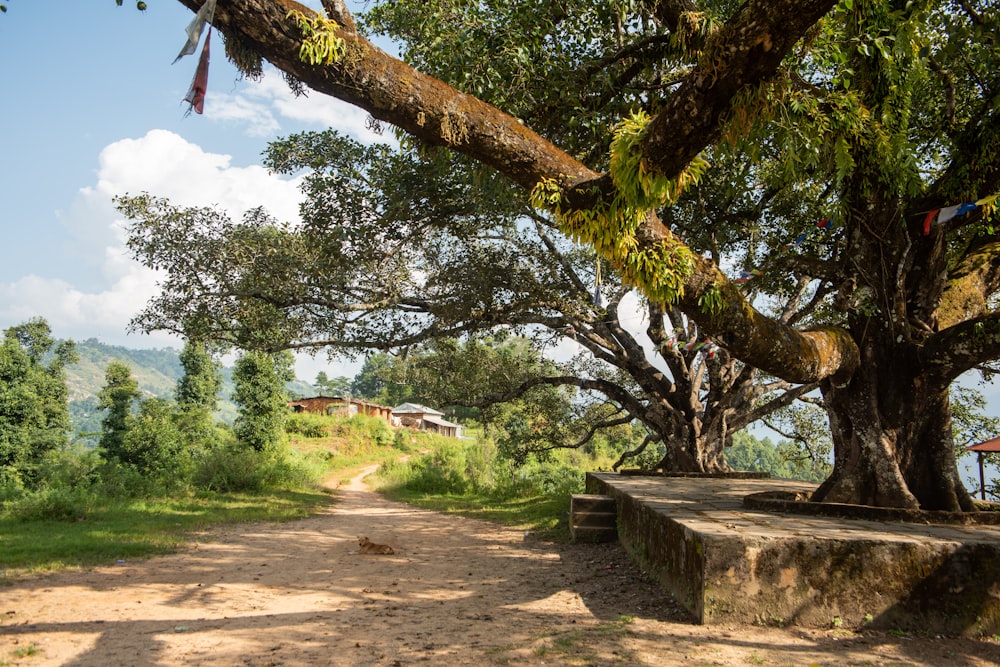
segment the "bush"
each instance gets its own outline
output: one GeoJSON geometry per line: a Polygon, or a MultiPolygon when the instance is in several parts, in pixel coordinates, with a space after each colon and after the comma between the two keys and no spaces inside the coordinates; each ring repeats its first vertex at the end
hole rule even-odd
{"type": "Polygon", "coordinates": [[[0,468],[0,507],[17,500],[24,496],[27,492],[24,482],[18,470],[12,466],[4,466],[0,468]]]}
{"type": "Polygon", "coordinates": [[[587,461],[575,462],[582,455],[576,451],[555,452],[544,461],[532,460],[522,465],[516,465],[499,454],[496,446],[488,441],[460,441],[449,439],[441,439],[435,443],[431,452],[404,462],[387,463],[379,473],[379,477],[386,486],[404,488],[409,492],[427,495],[482,495],[499,501],[540,496],[558,496],[581,492],[584,486],[584,468],[589,467],[587,461]]]}
{"type": "Polygon", "coordinates": [[[193,483],[200,488],[220,492],[252,492],[260,490],[263,486],[263,476],[260,469],[262,460],[266,455],[253,449],[237,445],[228,445],[210,450],[203,457],[194,473],[193,483]]]}
{"type": "Polygon", "coordinates": [[[297,459],[287,450],[261,452],[241,445],[236,444],[211,449],[203,456],[194,474],[193,482],[199,488],[219,492],[259,492],[266,489],[287,488],[301,488],[315,483],[321,475],[322,466],[310,464],[301,459],[297,459]]]}
{"type": "Polygon", "coordinates": [[[75,521],[85,518],[91,508],[93,498],[85,490],[53,487],[40,490],[25,496],[16,502],[8,505],[7,510],[12,516],[25,521],[39,521],[43,520],[58,521],[75,521]]]}
{"type": "Polygon", "coordinates": [[[132,465],[122,463],[116,460],[102,462],[96,469],[97,481],[93,488],[95,494],[110,499],[146,498],[161,495],[165,492],[165,485],[160,480],[167,478],[167,471],[163,471],[162,475],[153,476],[142,472],[132,465]]]}
{"type": "Polygon", "coordinates": [[[92,487],[99,479],[99,468],[102,462],[100,456],[97,451],[81,448],[73,448],[49,453],[39,468],[38,474],[40,487],[47,488],[87,489],[92,487]]]}
{"type": "Polygon", "coordinates": [[[297,435],[307,438],[319,438],[328,436],[330,434],[332,421],[329,417],[312,413],[292,413],[287,416],[285,422],[285,430],[288,435],[297,435]]]}

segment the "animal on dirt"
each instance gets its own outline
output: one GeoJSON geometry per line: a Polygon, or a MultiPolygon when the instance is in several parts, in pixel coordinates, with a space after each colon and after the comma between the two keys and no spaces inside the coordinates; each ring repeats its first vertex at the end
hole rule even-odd
{"type": "Polygon", "coordinates": [[[358,540],[360,548],[360,553],[365,554],[381,554],[390,555],[394,554],[394,550],[390,546],[373,542],[366,536],[359,536],[358,540]]]}

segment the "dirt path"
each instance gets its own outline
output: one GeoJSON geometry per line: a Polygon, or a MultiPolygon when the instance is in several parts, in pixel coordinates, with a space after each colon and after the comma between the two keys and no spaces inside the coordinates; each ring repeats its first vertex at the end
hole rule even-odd
{"type": "Polygon", "coordinates": [[[992,642],[895,637],[891,635],[751,627],[697,627],[655,585],[647,583],[617,545],[559,545],[537,541],[517,530],[427,511],[389,501],[365,489],[362,480],[368,469],[338,491],[338,501],[317,517],[285,524],[246,524],[206,532],[184,552],[175,555],[19,581],[0,590],[0,665],[92,665],[96,666],[195,665],[303,666],[326,665],[780,665],[1000,665],[1000,646],[992,642]],[[358,534],[395,547],[395,556],[367,556],[356,553],[358,534]]]}

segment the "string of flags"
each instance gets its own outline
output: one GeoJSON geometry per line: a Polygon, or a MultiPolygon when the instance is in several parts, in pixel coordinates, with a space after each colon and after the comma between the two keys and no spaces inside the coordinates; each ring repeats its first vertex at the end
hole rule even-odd
{"type": "Polygon", "coordinates": [[[205,96],[207,91],[208,73],[210,54],[211,23],[213,18],[217,0],[206,0],[195,16],[186,28],[187,40],[173,63],[188,55],[195,53],[203,31],[207,24],[209,27],[192,83],[183,101],[189,104],[188,115],[193,111],[199,114],[203,113],[205,96]]]}
{"type": "MultiPolygon", "coordinates": [[[[933,223],[942,224],[956,217],[965,215],[981,207],[994,206],[1000,198],[1000,192],[977,200],[973,202],[966,202],[951,206],[933,209],[927,212],[923,221],[922,232],[924,236],[929,236],[933,223]]],[[[752,279],[763,275],[763,271],[756,269],[749,271],[743,271],[733,282],[737,284],[744,284],[752,279]]],[[[814,226],[828,232],[834,228],[831,218],[823,218],[814,226]]],[[[807,238],[807,233],[802,233],[791,243],[786,245],[785,249],[801,247],[807,238]]]]}
{"type": "Polygon", "coordinates": [[[762,271],[758,269],[755,269],[749,272],[745,271],[741,272],[740,277],[732,281],[737,284],[742,284],[747,282],[753,278],[758,277],[763,275],[762,271]]]}
{"type": "Polygon", "coordinates": [[[696,338],[687,341],[679,340],[677,336],[679,333],[683,333],[683,329],[676,329],[664,344],[667,349],[672,349],[676,347],[687,352],[701,352],[709,359],[713,359],[716,355],[717,350],[719,349],[717,345],[709,339],[700,340],[696,338]]]}
{"type": "Polygon", "coordinates": [[[966,202],[951,206],[931,210],[927,212],[923,222],[922,232],[924,236],[929,236],[932,224],[942,224],[956,217],[962,216],[975,210],[980,207],[993,205],[1000,196],[1000,193],[989,196],[984,197],[974,202],[966,202]]]}

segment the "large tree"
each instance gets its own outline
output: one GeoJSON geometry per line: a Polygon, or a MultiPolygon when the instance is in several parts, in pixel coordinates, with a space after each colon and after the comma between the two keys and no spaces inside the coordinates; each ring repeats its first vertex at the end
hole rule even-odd
{"type": "MultiPolygon", "coordinates": [[[[664,451],[658,468],[713,473],[730,469],[721,453],[735,432],[814,388],[765,377],[698,336],[698,327],[677,310],[649,300],[643,305],[607,262],[568,240],[550,219],[532,210],[523,195],[506,184],[439,155],[409,155],[382,145],[367,147],[331,132],[298,135],[271,145],[266,160],[270,168],[291,173],[306,169],[301,227],[281,226],[258,210],[235,222],[214,208],[183,209],[145,195],[120,200],[120,207],[132,220],[129,245],[143,262],[168,268],[162,291],[136,321],[144,329],[169,329],[261,348],[325,348],[337,353],[398,349],[453,336],[488,336],[499,327],[527,331],[540,351],[568,342],[577,353],[571,361],[522,374],[496,374],[479,384],[455,383],[453,392],[437,392],[432,400],[480,405],[517,398],[539,386],[578,388],[617,407],[596,429],[638,421],[664,451]]],[[[796,290],[786,300],[785,318],[802,312],[796,290]]],[[[489,361],[485,349],[472,347],[484,365],[489,361]]]]}
{"type": "MultiPolygon", "coordinates": [[[[523,189],[571,235],[593,247],[653,301],[675,304],[734,356],[788,381],[821,383],[836,449],[834,475],[818,490],[816,499],[935,509],[972,509],[952,457],[948,385],[960,374],[1000,355],[1000,315],[989,306],[999,277],[991,201],[979,199],[998,189],[997,14],[982,3],[843,1],[822,0],[696,4],[684,1],[616,4],[609,29],[622,35],[622,49],[603,60],[579,61],[579,71],[603,74],[616,66],[675,75],[658,87],[647,87],[637,107],[647,112],[620,126],[609,162],[597,152],[568,152],[531,125],[475,97],[475,86],[459,89],[387,55],[362,36],[341,0],[322,3],[332,23],[312,22],[312,31],[338,42],[308,37],[290,9],[309,19],[315,13],[285,0],[236,0],[219,4],[214,21],[248,69],[263,57],[306,86],[357,105],[429,146],[446,146],[503,174],[523,189]],[[824,200],[837,224],[836,244],[772,266],[816,279],[830,298],[829,318],[808,329],[760,313],[712,260],[690,250],[657,213],[707,171],[701,152],[723,155],[734,148],[737,164],[769,164],[786,178],[782,184],[824,200]],[[927,212],[968,201],[983,201],[972,213],[940,221],[927,212]],[[655,25],[659,40],[634,42],[632,27],[655,25]],[[669,43],[683,45],[682,69],[674,68],[676,52],[645,46],[669,43]]],[[[592,76],[594,96],[617,94],[632,81],[624,71],[621,77],[592,76]]],[[[758,221],[790,228],[808,223],[764,204],[758,221]]],[[[548,24],[553,35],[562,28],[560,10],[548,24]]],[[[195,10],[201,0],[181,0],[195,10]]]]}

